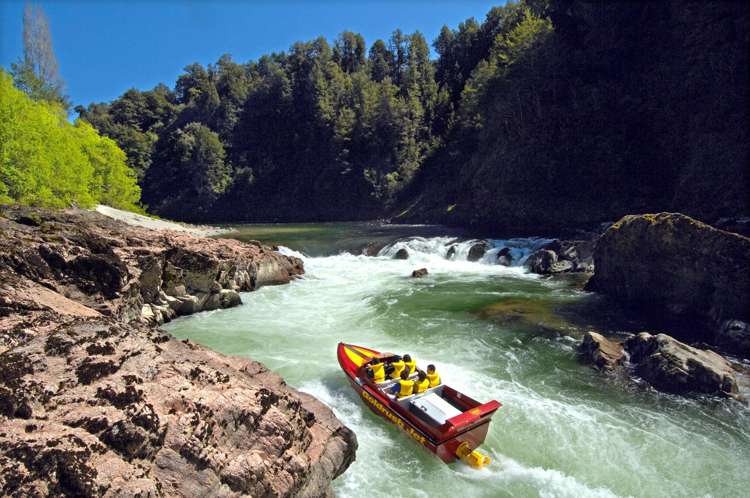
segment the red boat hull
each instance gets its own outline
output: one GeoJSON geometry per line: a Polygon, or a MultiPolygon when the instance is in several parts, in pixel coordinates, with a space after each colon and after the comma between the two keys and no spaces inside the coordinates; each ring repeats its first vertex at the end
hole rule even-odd
{"type": "Polygon", "coordinates": [[[338,349],[338,359],[353,388],[372,411],[396,426],[416,441],[447,463],[453,462],[457,457],[457,450],[464,442],[473,450],[483,443],[488,432],[491,416],[501,405],[497,401],[481,404],[447,386],[442,389],[451,396],[466,409],[462,414],[449,420],[440,427],[430,426],[415,416],[386,394],[364,374],[364,367],[373,357],[386,358],[390,356],[368,348],[340,343],[338,349]]]}

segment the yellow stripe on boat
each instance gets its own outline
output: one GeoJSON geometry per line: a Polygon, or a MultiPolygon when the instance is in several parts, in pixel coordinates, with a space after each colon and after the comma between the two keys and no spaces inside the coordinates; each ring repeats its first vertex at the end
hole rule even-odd
{"type": "Polygon", "coordinates": [[[358,351],[354,349],[349,347],[345,347],[344,350],[348,358],[358,367],[362,365],[370,357],[363,357],[358,351]]]}
{"type": "Polygon", "coordinates": [[[371,351],[367,350],[363,348],[357,347],[356,346],[352,348],[354,349],[362,354],[368,358],[372,358],[374,355],[375,354],[371,351]]]}

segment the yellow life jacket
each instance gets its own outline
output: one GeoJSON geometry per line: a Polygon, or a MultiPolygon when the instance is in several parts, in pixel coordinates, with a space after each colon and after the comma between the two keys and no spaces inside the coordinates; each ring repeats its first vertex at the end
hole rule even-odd
{"type": "Polygon", "coordinates": [[[399,361],[395,361],[391,363],[394,369],[391,375],[391,378],[395,379],[399,379],[400,377],[401,371],[403,371],[405,367],[404,361],[400,360],[399,361]]]}
{"type": "Polygon", "coordinates": [[[429,379],[426,378],[422,381],[416,381],[414,389],[415,394],[416,393],[420,393],[424,392],[430,387],[430,383],[429,379]]]}
{"type": "Polygon", "coordinates": [[[385,366],[382,362],[377,364],[372,364],[371,366],[373,373],[373,377],[375,382],[383,382],[385,379],[385,366]]]}
{"type": "Polygon", "coordinates": [[[435,387],[439,385],[441,383],[439,374],[436,372],[432,374],[428,373],[426,374],[429,381],[429,386],[431,387],[435,387]]]}
{"type": "Polygon", "coordinates": [[[400,391],[398,395],[399,398],[409,396],[413,394],[414,384],[414,380],[405,380],[401,379],[399,382],[400,386],[400,391]]]}
{"type": "Polygon", "coordinates": [[[405,367],[409,369],[408,371],[409,375],[412,375],[416,370],[416,362],[417,361],[413,360],[409,362],[404,362],[405,366],[405,367]]]}

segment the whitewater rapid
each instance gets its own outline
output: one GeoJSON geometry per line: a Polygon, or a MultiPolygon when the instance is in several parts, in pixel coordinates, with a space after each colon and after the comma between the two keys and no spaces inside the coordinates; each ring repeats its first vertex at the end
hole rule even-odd
{"type": "Polygon", "coordinates": [[[280,246],[279,252],[304,259],[306,276],[286,286],[268,287],[243,296],[243,307],[204,313],[172,322],[165,327],[176,336],[194,339],[222,352],[253,357],[281,374],[290,384],[321,399],[356,433],[359,443],[356,462],[334,484],[340,497],[475,497],[528,496],[557,497],[670,496],[740,496],[750,488],[750,417],[745,409],[668,396],[609,380],[575,360],[576,330],[556,335],[538,331],[530,325],[483,319],[478,312],[486,306],[508,298],[557,303],[579,302],[588,296],[558,280],[545,279],[526,273],[520,264],[529,253],[547,241],[540,239],[492,240],[490,250],[478,263],[465,259],[474,241],[460,241],[453,261],[444,256],[456,240],[448,237],[413,237],[384,247],[376,258],[346,253],[312,258],[280,246]],[[411,353],[423,368],[427,361],[436,364],[444,381],[482,401],[497,399],[504,405],[494,417],[483,450],[491,455],[494,463],[480,472],[460,464],[446,465],[367,409],[351,388],[337,365],[335,350],[339,340],[399,353],[411,353]],[[512,247],[514,267],[493,264],[500,247],[512,247]],[[409,278],[412,269],[427,267],[430,275],[421,279],[409,278]],[[408,261],[391,259],[401,247],[410,252],[408,261]]]}

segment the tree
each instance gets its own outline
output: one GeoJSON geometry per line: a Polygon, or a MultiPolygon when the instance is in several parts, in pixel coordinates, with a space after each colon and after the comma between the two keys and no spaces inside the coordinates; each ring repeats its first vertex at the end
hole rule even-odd
{"type": "Polygon", "coordinates": [[[369,53],[369,59],[371,78],[377,82],[382,82],[386,77],[390,77],[392,71],[393,61],[393,55],[388,49],[384,41],[379,39],[371,46],[369,53]]]}
{"type": "Polygon", "coordinates": [[[64,84],[59,74],[58,63],[53,51],[48,19],[40,7],[27,3],[24,8],[23,21],[23,36],[24,54],[22,60],[11,65],[15,85],[36,100],[44,100],[56,102],[66,109],[70,106],[68,99],[63,94],[64,84]]]}
{"type": "Polygon", "coordinates": [[[348,73],[354,73],[365,64],[365,55],[366,51],[364,38],[360,34],[347,31],[343,31],[334,43],[333,52],[333,60],[340,66],[342,70],[348,73]]]}
{"type": "Polygon", "coordinates": [[[10,75],[0,70],[0,202],[56,207],[65,207],[74,204],[86,207],[98,202],[121,208],[139,211],[139,191],[133,171],[126,166],[124,154],[113,141],[98,134],[95,129],[82,120],[78,120],[74,125],[68,122],[66,115],[58,103],[34,100],[13,86],[10,75]]]}

